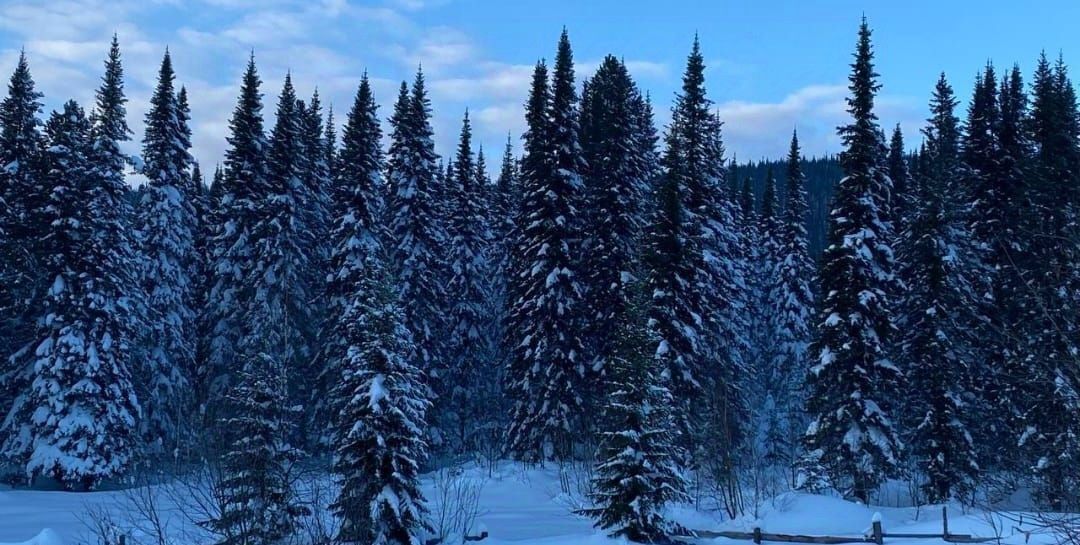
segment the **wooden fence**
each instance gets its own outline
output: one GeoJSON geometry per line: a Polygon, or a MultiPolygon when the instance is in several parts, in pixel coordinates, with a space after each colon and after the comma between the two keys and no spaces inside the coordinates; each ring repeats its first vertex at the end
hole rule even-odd
{"type": "Polygon", "coordinates": [[[999,540],[995,537],[979,537],[966,534],[949,533],[947,510],[943,506],[942,511],[943,533],[926,534],[920,533],[893,533],[885,532],[879,519],[874,520],[869,534],[862,536],[841,536],[785,534],[763,532],[760,528],[754,528],[752,532],[728,531],[690,531],[691,535],[675,537],[680,540],[723,538],[739,540],[750,540],[757,544],[764,542],[797,543],[828,544],[871,543],[878,545],[883,545],[886,538],[918,539],[938,539],[951,543],[983,543],[999,540]]]}

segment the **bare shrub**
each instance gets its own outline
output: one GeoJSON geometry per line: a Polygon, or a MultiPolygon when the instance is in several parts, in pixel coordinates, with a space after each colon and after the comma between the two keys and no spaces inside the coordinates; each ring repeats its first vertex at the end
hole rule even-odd
{"type": "Polygon", "coordinates": [[[464,536],[472,536],[477,534],[477,520],[483,513],[479,501],[486,479],[467,476],[462,467],[439,468],[432,476],[435,491],[432,500],[432,525],[437,537],[445,544],[459,543],[464,541],[464,536]]]}

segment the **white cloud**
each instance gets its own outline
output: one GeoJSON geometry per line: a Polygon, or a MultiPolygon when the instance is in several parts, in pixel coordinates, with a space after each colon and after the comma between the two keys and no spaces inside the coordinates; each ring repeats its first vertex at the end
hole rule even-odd
{"type": "MultiPolygon", "coordinates": [[[[800,142],[806,155],[819,155],[838,152],[841,144],[835,128],[847,122],[846,103],[847,87],[843,85],[810,85],[794,91],[777,102],[755,102],[735,100],[717,104],[716,108],[724,124],[724,134],[729,156],[734,152],[743,160],[767,157],[781,158],[787,149],[788,139],[793,129],[798,129],[800,142]]],[[[915,126],[920,113],[912,100],[902,97],[883,96],[878,99],[878,114],[886,121],[885,126],[898,122],[915,126]]]]}

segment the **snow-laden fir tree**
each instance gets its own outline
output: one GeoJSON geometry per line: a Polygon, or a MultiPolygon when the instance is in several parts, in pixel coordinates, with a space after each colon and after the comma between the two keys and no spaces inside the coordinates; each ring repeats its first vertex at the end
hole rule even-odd
{"type": "Polygon", "coordinates": [[[1015,444],[1025,429],[1022,416],[1026,395],[1021,392],[1028,375],[1022,339],[1024,324],[1021,301],[1027,290],[1023,276],[1030,258],[1023,211],[1028,205],[1024,188],[1031,150],[1027,129],[1028,98],[1019,68],[1014,66],[998,85],[990,65],[978,81],[968,110],[963,155],[971,203],[968,229],[981,266],[982,284],[978,286],[986,322],[979,330],[981,350],[977,360],[981,363],[977,373],[981,401],[986,412],[974,434],[984,469],[1022,469],[1025,461],[1016,454],[1015,444]]]}
{"type": "Polygon", "coordinates": [[[905,229],[911,198],[910,172],[909,174],[907,152],[905,148],[902,131],[899,122],[894,128],[890,137],[887,160],[888,172],[892,185],[892,195],[890,211],[890,219],[895,233],[900,233],[905,229]]]}
{"type": "Polygon", "coordinates": [[[332,229],[335,222],[335,207],[338,195],[334,181],[337,174],[337,154],[338,138],[336,122],[333,106],[329,105],[326,120],[322,141],[323,145],[324,160],[326,164],[327,186],[326,196],[329,201],[327,222],[328,229],[332,229]]]}
{"type": "Polygon", "coordinates": [[[332,249],[326,283],[327,317],[320,336],[318,362],[321,367],[316,387],[311,400],[311,430],[317,443],[332,447],[338,441],[329,435],[329,424],[341,408],[332,404],[337,400],[329,394],[342,377],[341,361],[347,356],[348,348],[343,327],[350,302],[366,272],[363,266],[364,256],[382,251],[382,244],[386,239],[385,229],[381,221],[384,161],[380,142],[382,134],[370,80],[365,73],[362,78],[344,128],[334,181],[337,214],[330,238],[332,249]]]}
{"type": "Polygon", "coordinates": [[[229,417],[222,421],[229,446],[221,459],[222,477],[215,492],[222,511],[208,525],[219,537],[220,545],[268,545],[279,542],[297,532],[300,517],[308,513],[295,494],[293,484],[302,453],[288,443],[299,413],[289,401],[287,392],[289,376],[284,362],[271,355],[281,353],[280,346],[286,333],[281,331],[283,318],[279,308],[265,308],[264,318],[258,321],[264,328],[258,340],[246,346],[241,369],[235,372],[237,381],[225,395],[229,417]]]}
{"type": "Polygon", "coordinates": [[[251,262],[245,289],[249,290],[239,310],[242,328],[236,350],[242,366],[238,383],[228,389],[226,411],[218,418],[227,447],[223,458],[222,513],[214,528],[224,536],[223,543],[259,544],[275,542],[293,533],[304,510],[297,502],[292,490],[293,466],[302,454],[290,444],[299,415],[292,402],[299,374],[305,372],[313,324],[310,314],[310,288],[303,275],[310,263],[309,250],[315,246],[297,208],[305,196],[301,158],[303,116],[288,74],[280,95],[267,158],[267,193],[254,198],[251,211],[254,218],[248,237],[251,262]]]}
{"type": "Polygon", "coordinates": [[[342,275],[356,278],[357,282],[336,325],[344,338],[346,350],[339,364],[341,375],[331,395],[340,409],[333,422],[336,451],[333,470],[342,488],[330,508],[341,521],[335,540],[341,543],[369,543],[375,545],[418,545],[430,530],[424,498],[419,485],[419,467],[426,456],[427,446],[423,438],[429,396],[422,373],[413,363],[411,336],[406,328],[391,278],[381,260],[379,244],[361,222],[350,222],[346,219],[338,225],[340,233],[351,227],[354,231],[349,258],[342,275]]]}
{"type": "Polygon", "coordinates": [[[998,92],[998,82],[993,65],[989,63],[976,77],[972,98],[968,106],[960,147],[962,166],[959,173],[967,190],[966,204],[968,213],[962,220],[971,242],[970,255],[971,263],[966,274],[975,296],[971,302],[977,305],[986,322],[977,325],[971,332],[979,338],[969,359],[976,400],[966,408],[966,412],[977,412],[979,416],[971,420],[970,431],[977,449],[979,462],[984,469],[999,469],[1006,458],[1016,459],[1004,445],[1013,446],[1019,434],[1013,427],[1017,420],[999,411],[1001,405],[996,401],[1007,388],[1006,367],[1011,344],[1016,343],[1003,333],[1002,310],[1016,303],[998,300],[997,288],[1002,277],[1001,257],[1005,257],[1016,240],[1006,241],[1007,232],[997,230],[1006,226],[1002,216],[1014,213],[1001,184],[1006,181],[999,169],[1000,148],[999,131],[1002,121],[998,92]]]}
{"type": "MultiPolygon", "coordinates": [[[[329,235],[332,225],[331,212],[333,205],[329,160],[322,113],[322,103],[317,88],[306,105],[298,100],[298,108],[301,146],[303,150],[299,163],[301,184],[297,197],[301,230],[310,233],[312,247],[305,249],[306,268],[299,272],[312,298],[309,304],[309,313],[315,326],[312,331],[316,336],[322,327],[321,323],[325,318],[325,278],[331,246],[329,242],[329,235]]],[[[309,355],[301,365],[312,366],[303,374],[307,377],[316,377],[319,371],[313,354],[319,349],[313,338],[309,355]]],[[[305,399],[314,395],[314,383],[309,379],[297,388],[305,399]]]]}
{"type": "Polygon", "coordinates": [[[447,374],[440,383],[435,404],[437,423],[445,442],[444,449],[457,454],[470,451],[479,427],[491,409],[489,389],[483,387],[493,376],[487,365],[495,356],[494,321],[490,314],[491,278],[492,271],[488,259],[487,246],[489,238],[484,199],[483,175],[478,172],[480,165],[474,162],[471,125],[467,110],[463,121],[452,176],[447,179],[447,195],[451,198],[447,228],[449,240],[448,256],[450,277],[445,289],[449,303],[446,346],[447,374]]]}
{"type": "Polygon", "coordinates": [[[757,222],[756,218],[757,214],[753,186],[754,184],[752,176],[748,175],[744,178],[739,194],[739,203],[740,216],[744,224],[748,226],[753,225],[753,231],[756,232],[757,222]]]}
{"type": "Polygon", "coordinates": [[[1080,414],[1080,374],[1075,358],[1078,348],[1075,342],[1080,321],[1077,311],[1077,265],[1080,260],[1075,244],[1061,242],[1077,240],[1076,226],[1080,213],[1080,124],[1075,92],[1064,64],[1060,59],[1052,66],[1043,54],[1033,77],[1030,123],[1031,141],[1034,151],[1027,181],[1032,207],[1025,219],[1031,256],[1025,279],[1031,286],[1023,297],[1028,329],[1022,337],[1025,341],[1027,388],[1023,410],[1024,428],[1020,443],[1034,455],[1032,466],[1038,479],[1036,494],[1040,502],[1054,511],[1071,509],[1080,505],[1080,483],[1071,469],[1080,461],[1080,438],[1074,430],[1080,414]]]}
{"type": "MultiPolygon", "coordinates": [[[[524,136],[524,155],[521,165],[522,202],[518,214],[520,231],[513,249],[513,273],[509,291],[513,296],[508,335],[514,351],[507,373],[507,390],[514,403],[508,435],[509,451],[517,458],[532,461],[569,458],[576,440],[580,439],[583,398],[582,380],[584,369],[579,324],[575,318],[580,309],[580,287],[575,273],[577,262],[576,204],[579,198],[580,184],[577,170],[560,169],[559,157],[577,149],[576,136],[569,136],[570,127],[554,127],[556,109],[573,108],[573,84],[566,85],[566,78],[573,78],[572,57],[565,34],[560,42],[555,81],[549,88],[547,67],[541,62],[536,65],[526,108],[527,131],[524,136]],[[572,150],[556,150],[558,142],[573,146],[572,150]],[[560,100],[556,102],[552,94],[554,88],[560,89],[560,100]]],[[[558,114],[562,123],[577,124],[562,110],[558,114]]]]}
{"type": "Polygon", "coordinates": [[[953,112],[957,102],[943,73],[936,86],[930,105],[931,117],[924,132],[931,171],[918,185],[912,220],[903,235],[900,255],[901,273],[907,288],[900,304],[900,343],[903,360],[908,368],[908,391],[904,404],[910,450],[918,471],[925,480],[920,484],[929,502],[938,503],[963,496],[972,489],[979,468],[969,427],[977,413],[970,411],[973,357],[965,319],[975,301],[974,294],[966,277],[961,216],[952,189],[962,175],[959,151],[959,121],[953,112]]]}
{"type": "Polygon", "coordinates": [[[667,137],[664,167],[677,181],[682,217],[676,238],[681,240],[683,263],[677,277],[663,271],[665,288],[654,292],[658,301],[656,313],[672,315],[667,318],[654,317],[655,327],[667,329],[657,335],[659,342],[657,354],[666,360],[673,397],[683,406],[676,412],[685,447],[699,464],[707,463],[713,479],[732,479],[736,452],[741,443],[747,415],[740,382],[743,376],[740,348],[745,340],[739,291],[746,288],[738,259],[740,244],[734,210],[723,194],[727,184],[720,120],[710,111],[711,101],[707,98],[704,82],[705,63],[696,36],[684,73],[682,89],[677,96],[667,137]],[[659,322],[672,319],[677,320],[663,325],[659,322]],[[671,282],[687,284],[677,288],[671,282]]]}
{"type": "Polygon", "coordinates": [[[748,341],[745,303],[739,294],[747,292],[746,270],[739,261],[742,248],[738,227],[737,212],[726,195],[727,183],[721,120],[716,113],[712,118],[704,162],[705,172],[702,207],[704,221],[704,259],[710,273],[707,283],[710,292],[708,313],[712,316],[709,337],[711,341],[710,353],[714,363],[710,368],[710,399],[709,420],[712,430],[707,430],[708,446],[698,455],[699,459],[709,459],[715,452],[727,479],[735,480],[735,469],[746,434],[749,410],[745,392],[746,378],[749,374],[743,355],[748,341]]]}
{"type": "MultiPolygon", "coordinates": [[[[255,220],[250,230],[251,268],[246,284],[252,297],[242,308],[244,337],[238,346],[245,351],[245,345],[252,344],[288,370],[292,377],[288,384],[291,396],[304,390],[313,348],[317,325],[312,273],[318,263],[315,236],[302,208],[315,201],[305,181],[304,111],[300,109],[290,77],[286,75],[276,112],[276,123],[271,133],[267,161],[268,193],[255,201],[253,209],[255,220]],[[265,327],[277,328],[278,343],[273,347],[260,338],[266,335],[265,327]],[[269,310],[273,311],[275,322],[260,323],[269,310]]],[[[246,352],[245,357],[254,358],[256,353],[246,352]]]]}
{"type": "Polygon", "coordinates": [[[778,378],[776,401],[779,444],[769,447],[787,467],[793,467],[800,449],[799,439],[805,427],[803,415],[803,379],[809,366],[808,348],[811,340],[811,323],[814,310],[813,284],[816,272],[813,259],[809,256],[806,224],[809,213],[800,149],[797,134],[793,133],[787,160],[785,200],[779,219],[777,268],[770,298],[772,305],[772,330],[776,336],[771,340],[775,347],[772,356],[772,366],[778,378]]]}
{"type": "Polygon", "coordinates": [[[679,395],[699,397],[702,382],[693,371],[699,371],[704,355],[701,349],[702,302],[698,294],[698,277],[702,275],[693,256],[700,252],[700,241],[687,232],[691,219],[685,208],[685,193],[684,170],[675,157],[681,154],[680,139],[672,137],[673,127],[669,132],[664,158],[665,174],[655,196],[655,207],[646,232],[646,265],[648,269],[648,290],[652,295],[648,323],[651,334],[656,341],[654,355],[676,402],[675,415],[680,445],[689,444],[689,439],[683,436],[691,431],[691,403],[679,395]]]}
{"type": "Polygon", "coordinates": [[[607,396],[603,405],[604,416],[590,498],[595,506],[582,512],[595,520],[595,526],[607,531],[610,536],[641,543],[667,543],[678,527],[664,518],[666,506],[687,500],[685,478],[679,463],[683,457],[676,444],[676,430],[672,413],[674,402],[662,376],[657,361],[649,352],[654,343],[646,323],[648,299],[638,285],[626,287],[634,293],[623,312],[619,314],[605,376],[607,396]]]}
{"type": "MultiPolygon", "coordinates": [[[[13,403],[25,391],[29,378],[31,358],[15,353],[33,349],[32,338],[41,298],[40,293],[48,285],[40,271],[41,259],[38,243],[48,227],[47,220],[42,213],[46,197],[41,164],[44,139],[40,132],[41,93],[36,90],[25,53],[21,52],[7,89],[7,95],[0,104],[0,414],[7,415],[13,408],[13,403]]],[[[11,419],[0,419],[0,444],[3,452],[10,454],[8,442],[21,433],[11,419]]]]}
{"type": "Polygon", "coordinates": [[[304,150],[301,160],[304,204],[301,217],[306,225],[305,229],[314,233],[316,241],[316,249],[310,253],[318,260],[310,275],[315,276],[325,268],[325,260],[330,250],[326,239],[331,226],[330,211],[332,204],[329,158],[325,131],[329,128],[324,126],[320,95],[316,89],[305,106],[302,101],[298,102],[300,121],[301,144],[304,150]]]}
{"type": "Polygon", "coordinates": [[[828,223],[828,240],[820,271],[822,300],[818,320],[818,336],[811,353],[814,361],[807,378],[809,389],[807,411],[811,419],[805,438],[807,462],[823,464],[834,488],[846,496],[865,502],[884,479],[895,473],[900,459],[902,446],[894,425],[893,401],[903,375],[887,355],[895,330],[887,297],[895,280],[893,255],[889,243],[889,228],[880,206],[888,201],[889,182],[882,153],[884,146],[873,109],[874,97],[879,88],[874,70],[870,28],[863,19],[849,83],[851,95],[847,100],[851,122],[838,130],[845,148],[840,157],[846,176],[837,184],[828,223]]]}
{"type": "Polygon", "coordinates": [[[241,85],[241,93],[231,119],[223,172],[220,182],[215,181],[214,192],[219,195],[217,220],[210,246],[210,283],[208,303],[201,318],[206,335],[203,339],[197,376],[200,391],[204,393],[203,402],[212,408],[229,383],[229,370],[237,356],[238,345],[243,327],[242,313],[251,300],[248,282],[252,279],[253,250],[250,239],[253,227],[258,219],[258,208],[271,190],[266,162],[267,142],[263,129],[261,82],[252,56],[249,61],[241,85]]]}
{"type": "MultiPolygon", "coordinates": [[[[27,474],[53,476],[68,486],[94,487],[101,479],[121,474],[134,454],[140,406],[132,382],[132,345],[142,314],[142,303],[136,295],[135,256],[130,223],[131,213],[124,172],[128,159],[119,149],[120,143],[128,139],[120,48],[114,35],[90,123],[88,141],[83,140],[81,114],[74,103],[65,108],[72,127],[57,128],[54,135],[67,131],[71,136],[73,178],[56,184],[79,184],[79,193],[72,196],[80,210],[68,225],[78,231],[54,257],[48,295],[59,308],[49,309],[48,301],[40,319],[29,400],[26,406],[32,429],[27,474]]],[[[48,166],[51,178],[67,177],[66,159],[58,158],[48,166]]]]}
{"type": "Polygon", "coordinates": [[[706,386],[705,370],[707,355],[704,318],[706,309],[702,288],[706,274],[702,256],[699,215],[689,205],[692,198],[691,165],[685,159],[689,148],[697,144],[696,155],[702,155],[702,115],[708,116],[703,89],[703,64],[696,39],[683,82],[683,93],[678,96],[675,115],[665,137],[666,147],[663,157],[664,179],[656,196],[656,207],[648,229],[647,263],[652,301],[649,312],[649,328],[657,342],[655,353],[677,405],[675,412],[681,446],[691,447],[691,432],[696,426],[703,390],[706,386]],[[696,131],[684,126],[692,123],[697,123],[696,131]],[[696,142],[687,142],[686,136],[692,136],[696,142]],[[690,114],[699,114],[693,119],[690,114]]]}
{"type": "Polygon", "coordinates": [[[782,414],[778,404],[787,400],[781,391],[784,387],[785,375],[776,364],[777,337],[774,294],[773,289],[777,285],[780,254],[779,234],[782,226],[778,198],[777,181],[771,165],[766,172],[760,210],[756,217],[756,225],[751,231],[753,238],[746,241],[750,245],[743,250],[752,256],[748,272],[746,304],[751,352],[755,359],[749,361],[748,366],[755,370],[746,384],[747,389],[754,392],[754,429],[753,446],[765,464],[774,467],[783,465],[782,458],[786,450],[782,414]]]}
{"type": "Polygon", "coordinates": [[[200,224],[194,204],[198,196],[192,194],[194,187],[189,171],[192,159],[188,151],[190,144],[184,113],[174,87],[175,76],[168,50],[160,65],[157,86],[151,98],[143,144],[142,173],[148,177],[136,212],[142,257],[141,286],[146,295],[148,318],[141,342],[144,361],[142,371],[138,374],[144,408],[143,432],[147,439],[163,447],[164,441],[174,439],[184,406],[182,398],[188,391],[188,377],[194,368],[195,346],[195,291],[199,282],[199,259],[194,245],[200,224]]]}
{"type": "MultiPolygon", "coordinates": [[[[653,143],[643,141],[638,117],[642,99],[624,64],[609,54],[589,82],[582,101],[581,142],[587,166],[584,177],[583,249],[581,263],[586,354],[591,371],[602,377],[608,364],[615,356],[615,344],[631,302],[631,287],[639,278],[639,242],[643,221],[643,201],[657,166],[651,159],[653,150],[644,147],[653,143]]],[[[596,413],[607,394],[600,383],[589,392],[594,398],[587,400],[590,412],[596,413]]]]}
{"type": "Polygon", "coordinates": [[[22,433],[8,438],[8,455],[24,461],[27,476],[54,478],[68,488],[91,489],[103,479],[121,474],[133,456],[137,438],[136,427],[140,409],[131,379],[124,328],[115,325],[116,316],[129,313],[117,294],[118,281],[111,268],[132,263],[120,263],[102,239],[102,232],[110,227],[101,211],[103,178],[95,163],[91,125],[80,107],[70,100],[60,112],[54,112],[46,126],[47,146],[45,183],[47,200],[44,212],[49,220],[42,253],[44,270],[50,281],[37,323],[34,349],[30,351],[33,373],[28,388],[7,420],[22,433]]]}
{"type": "Polygon", "coordinates": [[[418,367],[429,375],[429,380],[438,382],[447,369],[442,357],[442,345],[445,340],[443,319],[445,304],[444,276],[445,266],[442,245],[446,237],[436,184],[437,166],[430,122],[431,110],[422,72],[418,71],[410,93],[403,81],[390,123],[391,137],[388,159],[388,184],[389,198],[387,214],[390,233],[389,249],[405,317],[405,325],[414,338],[418,367]]]}

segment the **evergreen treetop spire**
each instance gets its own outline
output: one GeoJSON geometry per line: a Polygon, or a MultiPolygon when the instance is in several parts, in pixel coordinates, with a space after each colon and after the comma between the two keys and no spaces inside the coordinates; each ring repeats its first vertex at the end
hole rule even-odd
{"type": "Polygon", "coordinates": [[[96,96],[96,109],[95,113],[96,133],[97,138],[103,138],[116,142],[127,141],[130,137],[131,132],[127,125],[125,105],[127,101],[124,93],[123,72],[120,49],[117,35],[113,35],[108,56],[105,63],[106,70],[96,96]]]}

